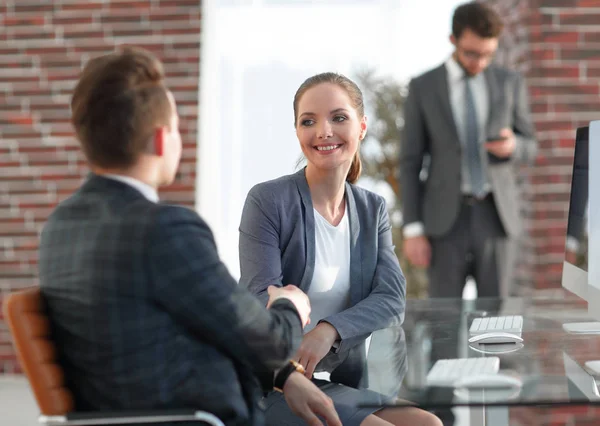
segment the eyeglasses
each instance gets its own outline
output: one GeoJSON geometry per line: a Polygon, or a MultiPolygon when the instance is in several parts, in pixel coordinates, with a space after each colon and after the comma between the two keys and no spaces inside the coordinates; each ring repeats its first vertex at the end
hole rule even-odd
{"type": "Polygon", "coordinates": [[[472,50],[464,49],[457,46],[457,50],[467,59],[473,61],[478,61],[482,60],[488,62],[492,60],[496,52],[490,52],[482,53],[472,50]]]}

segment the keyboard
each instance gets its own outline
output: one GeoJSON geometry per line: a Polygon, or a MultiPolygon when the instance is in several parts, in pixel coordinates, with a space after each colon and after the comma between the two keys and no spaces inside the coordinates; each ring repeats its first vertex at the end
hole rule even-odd
{"type": "Polygon", "coordinates": [[[470,337],[485,333],[496,332],[500,332],[513,334],[522,337],[523,316],[518,315],[513,316],[485,317],[474,319],[469,330],[470,337]]]}
{"type": "Polygon", "coordinates": [[[429,372],[426,379],[428,386],[452,387],[455,382],[460,379],[478,374],[498,374],[500,363],[499,357],[483,357],[479,358],[467,358],[447,359],[437,360],[429,372]]]}

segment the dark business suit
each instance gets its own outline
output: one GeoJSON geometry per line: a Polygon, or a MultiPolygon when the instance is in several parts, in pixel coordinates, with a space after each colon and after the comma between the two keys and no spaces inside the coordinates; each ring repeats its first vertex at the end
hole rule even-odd
{"type": "Polygon", "coordinates": [[[259,371],[266,374],[281,365],[295,353],[302,336],[301,324],[296,310],[289,301],[277,301],[269,311],[251,294],[238,286],[219,259],[211,231],[196,213],[183,207],[155,204],[127,184],[92,174],[82,187],[52,213],[42,233],[40,249],[40,281],[67,379],[75,394],[80,409],[198,408],[215,413],[228,425],[262,425],[264,420],[257,403],[262,394],[256,375],[259,371]]]}
{"type": "Polygon", "coordinates": [[[508,161],[488,161],[487,176],[490,187],[490,196],[482,203],[477,202],[475,207],[467,205],[462,189],[462,148],[451,107],[446,63],[411,81],[405,107],[405,122],[400,164],[404,224],[421,222],[432,245],[432,262],[430,268],[430,296],[460,297],[467,272],[462,248],[464,237],[466,230],[474,234],[476,247],[471,247],[476,264],[487,265],[475,273],[481,295],[498,296],[498,273],[507,274],[511,268],[507,250],[507,238],[517,238],[523,230],[520,215],[521,206],[517,175],[519,165],[534,160],[537,148],[527,100],[525,85],[519,73],[490,65],[483,73],[488,93],[489,111],[483,136],[483,140],[497,135],[502,128],[512,128],[516,138],[516,150],[508,161]],[[482,220],[469,223],[469,217],[481,217],[482,220]],[[426,181],[421,180],[424,167],[427,173],[426,181]],[[488,240],[495,240],[493,247],[488,247],[488,240]]]}

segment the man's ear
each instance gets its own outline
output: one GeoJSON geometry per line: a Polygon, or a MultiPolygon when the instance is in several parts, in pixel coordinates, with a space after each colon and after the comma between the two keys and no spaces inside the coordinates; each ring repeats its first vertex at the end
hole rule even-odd
{"type": "Polygon", "coordinates": [[[153,139],[153,154],[162,157],[164,153],[165,146],[166,140],[166,131],[165,127],[160,127],[155,129],[153,139]]]}
{"type": "Polygon", "coordinates": [[[452,33],[449,37],[449,39],[452,45],[456,46],[457,42],[457,40],[453,34],[452,33]]]}

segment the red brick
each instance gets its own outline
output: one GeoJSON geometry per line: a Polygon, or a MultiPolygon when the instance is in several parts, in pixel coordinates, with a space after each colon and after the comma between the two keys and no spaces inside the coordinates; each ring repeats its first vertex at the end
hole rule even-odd
{"type": "Polygon", "coordinates": [[[39,76],[37,75],[25,75],[5,76],[1,76],[0,74],[0,83],[23,83],[38,82],[39,80],[39,76]]]}
{"type": "Polygon", "coordinates": [[[8,40],[26,40],[29,42],[33,42],[36,40],[51,40],[56,38],[55,29],[47,29],[44,27],[40,27],[32,26],[23,28],[17,27],[14,30],[9,28],[8,35],[8,40]]]}
{"type": "Polygon", "coordinates": [[[143,10],[149,10],[152,6],[152,1],[148,0],[146,1],[132,1],[128,2],[114,1],[110,2],[108,6],[110,11],[114,10],[127,9],[129,10],[134,9],[140,9],[140,13],[143,10]]]}
{"type": "Polygon", "coordinates": [[[144,36],[148,36],[157,35],[161,33],[161,31],[157,29],[149,28],[131,28],[126,29],[113,29],[111,32],[112,36],[117,37],[129,37],[144,36]]]}
{"type": "Polygon", "coordinates": [[[88,13],[93,10],[102,10],[104,6],[104,2],[100,1],[93,1],[89,0],[88,2],[83,2],[69,3],[61,5],[61,9],[64,11],[80,11],[84,10],[88,13]]]}
{"type": "Polygon", "coordinates": [[[539,7],[542,8],[572,8],[577,6],[577,4],[578,0],[540,0],[539,3],[539,7]]]}
{"type": "Polygon", "coordinates": [[[72,31],[68,30],[64,32],[63,37],[66,39],[79,39],[102,38],[105,36],[105,32],[102,30],[80,30],[72,31]]]}
{"type": "Polygon", "coordinates": [[[66,15],[62,15],[54,14],[52,17],[52,23],[55,25],[66,25],[89,24],[93,24],[93,17],[89,15],[88,16],[78,15],[71,15],[73,14],[66,15]]]}
{"type": "Polygon", "coordinates": [[[39,26],[44,25],[45,21],[45,16],[33,15],[28,17],[14,16],[0,16],[0,22],[4,27],[13,26],[39,26]]]}
{"type": "Polygon", "coordinates": [[[530,56],[532,60],[539,61],[550,61],[556,59],[557,56],[554,50],[549,48],[536,48],[531,51],[530,56]]]}
{"type": "Polygon", "coordinates": [[[17,0],[13,6],[15,13],[20,14],[30,12],[51,12],[55,10],[55,7],[52,2],[43,4],[20,4],[17,0]]]}
{"type": "Polygon", "coordinates": [[[33,125],[33,118],[29,115],[24,113],[18,114],[20,113],[12,113],[4,114],[0,113],[0,125],[33,125]]]}
{"type": "Polygon", "coordinates": [[[576,13],[566,12],[564,13],[560,13],[559,18],[560,25],[567,25],[590,26],[597,26],[600,21],[600,14],[596,13],[576,13]]]}
{"type": "Polygon", "coordinates": [[[580,70],[578,65],[555,65],[541,64],[530,72],[531,77],[554,78],[575,78],[579,77],[580,70]]]}
{"type": "MultiPolygon", "coordinates": [[[[579,40],[579,33],[575,31],[545,31],[540,34],[539,41],[546,43],[566,44],[577,43],[579,40]]],[[[534,39],[531,41],[538,41],[538,39],[534,39]]]]}
{"type": "Polygon", "coordinates": [[[42,57],[46,55],[61,55],[65,56],[68,55],[69,49],[68,47],[63,45],[64,46],[57,46],[47,47],[49,46],[41,47],[28,47],[25,49],[25,53],[31,55],[41,55],[42,57]]]}
{"type": "Polygon", "coordinates": [[[117,15],[105,14],[100,16],[100,22],[105,23],[130,23],[133,25],[141,23],[141,19],[138,11],[130,11],[127,13],[121,13],[117,15]]]}
{"type": "Polygon", "coordinates": [[[595,60],[600,59],[600,49],[596,48],[590,48],[586,49],[580,48],[575,48],[565,47],[560,50],[560,59],[565,60],[595,60]]]}
{"type": "Polygon", "coordinates": [[[584,83],[580,84],[575,84],[570,82],[566,83],[555,83],[551,85],[528,85],[533,98],[554,95],[577,95],[579,94],[600,95],[600,88],[598,84],[588,84],[584,83]]]}
{"type": "MultiPolygon", "coordinates": [[[[199,2],[195,0],[177,0],[175,3],[177,6],[177,8],[184,10],[188,8],[188,7],[192,8],[196,8],[199,6],[199,2]]],[[[172,0],[160,0],[159,3],[159,7],[168,7],[173,5],[174,3],[172,0]]]]}
{"type": "Polygon", "coordinates": [[[600,78],[600,67],[596,68],[595,67],[593,68],[591,67],[586,70],[586,74],[588,78],[600,78]]]}

